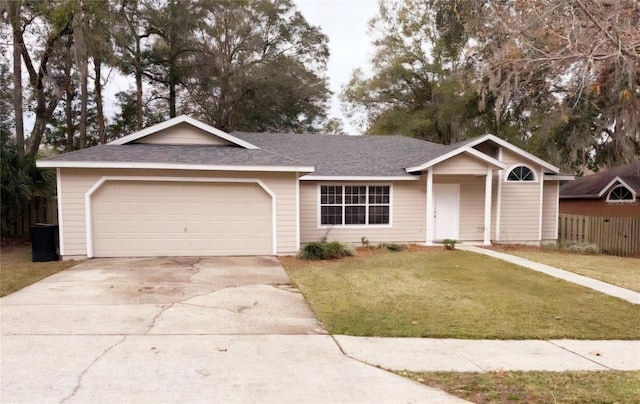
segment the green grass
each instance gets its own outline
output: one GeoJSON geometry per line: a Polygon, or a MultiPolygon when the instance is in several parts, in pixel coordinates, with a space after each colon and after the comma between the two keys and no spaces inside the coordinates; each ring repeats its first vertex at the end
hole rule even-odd
{"type": "Polygon", "coordinates": [[[640,396],[640,371],[613,371],[591,372],[582,371],[580,372],[506,372],[472,373],[436,372],[420,373],[398,372],[402,375],[429,386],[439,388],[454,395],[476,403],[621,403],[637,403],[640,396]]]}
{"type": "Polygon", "coordinates": [[[357,256],[331,262],[310,262],[288,257],[282,259],[285,268],[330,333],[360,336],[458,338],[483,339],[640,339],[640,309],[630,303],[487,256],[456,250],[431,249],[422,251],[386,252],[382,250],[359,252],[357,256]]]}
{"type": "Polygon", "coordinates": [[[572,253],[530,249],[509,249],[504,252],[583,275],[625,288],[640,292],[640,259],[636,258],[622,257],[603,255],[585,255],[572,253]]]}
{"type": "Polygon", "coordinates": [[[31,262],[31,250],[30,246],[7,246],[2,248],[0,255],[0,297],[4,296],[19,290],[49,276],[79,263],[78,261],[31,262]]]}

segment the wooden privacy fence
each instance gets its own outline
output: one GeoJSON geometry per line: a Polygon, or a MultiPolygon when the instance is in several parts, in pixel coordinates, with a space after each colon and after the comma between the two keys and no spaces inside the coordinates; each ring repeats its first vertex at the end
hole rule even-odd
{"type": "Polygon", "coordinates": [[[57,207],[57,198],[54,196],[50,197],[39,197],[35,198],[20,211],[8,210],[2,209],[2,234],[12,237],[28,238],[30,226],[35,223],[58,224],[57,207]]]}
{"type": "Polygon", "coordinates": [[[635,255],[640,254],[640,217],[596,217],[576,215],[560,214],[558,230],[560,242],[581,243],[596,244],[602,252],[615,255],[635,255]]]}

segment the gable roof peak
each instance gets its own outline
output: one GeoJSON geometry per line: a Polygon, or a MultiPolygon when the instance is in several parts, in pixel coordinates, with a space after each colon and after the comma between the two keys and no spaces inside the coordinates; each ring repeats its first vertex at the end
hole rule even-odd
{"type": "Polygon", "coordinates": [[[110,142],[106,145],[124,145],[159,132],[166,129],[185,123],[201,130],[211,135],[222,139],[240,147],[251,150],[261,149],[259,147],[236,137],[205,123],[197,120],[186,115],[181,115],[163,122],[156,124],[110,142]]]}
{"type": "Polygon", "coordinates": [[[465,147],[464,146],[471,148],[487,141],[491,141],[502,147],[507,149],[539,165],[556,174],[560,173],[560,169],[557,167],[518,147],[495,135],[491,134],[486,134],[457,143],[451,146],[465,147]]]}

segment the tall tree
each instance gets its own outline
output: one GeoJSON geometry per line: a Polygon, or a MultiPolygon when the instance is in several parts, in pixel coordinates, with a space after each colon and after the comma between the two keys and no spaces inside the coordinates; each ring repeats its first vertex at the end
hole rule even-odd
{"type": "Polygon", "coordinates": [[[220,128],[228,130],[251,130],[256,131],[279,130],[307,131],[324,116],[329,92],[324,74],[329,53],[326,36],[308,23],[290,0],[220,1],[204,0],[199,3],[202,20],[210,22],[199,26],[197,35],[199,52],[193,54],[194,60],[188,67],[187,94],[185,98],[193,114],[220,128]]]}
{"type": "MultiPolygon", "coordinates": [[[[535,100],[555,114],[557,124],[549,128],[543,120],[538,123],[545,133],[531,126],[532,135],[545,137],[553,147],[561,150],[558,159],[572,162],[576,168],[587,164],[591,169],[623,163],[636,158],[640,152],[640,36],[640,3],[634,0],[599,1],[530,0],[526,1],[490,2],[486,12],[493,16],[493,23],[484,29],[478,29],[477,48],[479,80],[482,91],[496,97],[495,114],[499,116],[524,99],[535,100]]],[[[533,114],[541,110],[533,103],[532,110],[533,114]]]]}
{"type": "Polygon", "coordinates": [[[117,7],[117,12],[118,18],[115,27],[115,43],[118,54],[116,59],[120,61],[115,64],[126,74],[133,74],[135,82],[135,93],[136,97],[135,110],[135,126],[137,130],[142,129],[145,123],[143,119],[144,110],[143,91],[143,75],[146,65],[143,59],[143,41],[151,35],[148,21],[145,18],[145,10],[140,0],[119,0],[117,7]]]}
{"type": "Polygon", "coordinates": [[[149,61],[149,65],[142,73],[150,80],[167,88],[168,94],[166,98],[168,104],[170,117],[175,117],[177,113],[178,88],[185,80],[184,70],[190,59],[198,50],[193,36],[195,32],[196,24],[201,18],[197,15],[199,2],[179,2],[174,0],[166,1],[148,1],[145,11],[152,40],[152,47],[145,55],[149,61]]]}
{"type": "Polygon", "coordinates": [[[0,3],[0,9],[7,10],[8,19],[12,29],[13,49],[13,70],[12,74],[13,94],[13,102],[15,125],[14,127],[16,140],[16,149],[18,156],[23,156],[25,151],[24,139],[23,101],[22,78],[22,54],[24,46],[22,26],[20,15],[21,5],[21,1],[16,0],[12,1],[7,0],[0,3]]]}
{"type": "Polygon", "coordinates": [[[61,49],[61,39],[73,35],[72,15],[64,5],[58,2],[34,1],[23,4],[18,2],[16,13],[21,18],[11,18],[12,31],[16,34],[15,42],[20,44],[21,54],[29,79],[29,88],[31,95],[35,100],[35,105],[33,109],[35,113],[35,121],[29,137],[26,142],[25,156],[30,158],[35,156],[39,149],[46,126],[58,105],[62,95],[62,84],[64,80],[59,71],[52,65],[54,60],[59,57],[61,49]],[[25,47],[24,33],[27,28],[37,27],[39,47],[25,47]]]}
{"type": "Polygon", "coordinates": [[[466,6],[468,14],[475,9],[469,1],[454,2],[439,0],[404,0],[399,2],[393,1],[381,1],[378,14],[370,23],[370,32],[377,36],[373,41],[375,53],[371,61],[373,72],[372,77],[365,77],[361,70],[356,70],[341,96],[351,114],[359,114],[365,116],[366,134],[376,134],[401,133],[443,143],[455,142],[476,133],[476,127],[478,111],[475,105],[477,96],[472,88],[466,87],[467,61],[462,55],[468,36],[460,17],[466,6]]]}

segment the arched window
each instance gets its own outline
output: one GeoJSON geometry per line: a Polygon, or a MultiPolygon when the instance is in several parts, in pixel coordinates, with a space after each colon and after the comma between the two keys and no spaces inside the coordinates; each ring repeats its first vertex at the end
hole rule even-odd
{"type": "Polygon", "coordinates": [[[626,202],[634,202],[635,200],[633,193],[626,187],[622,185],[618,185],[610,191],[607,198],[607,202],[623,203],[626,202]]]}
{"type": "Polygon", "coordinates": [[[523,182],[524,181],[535,181],[535,176],[532,170],[525,166],[517,166],[508,173],[507,181],[523,182]]]}

